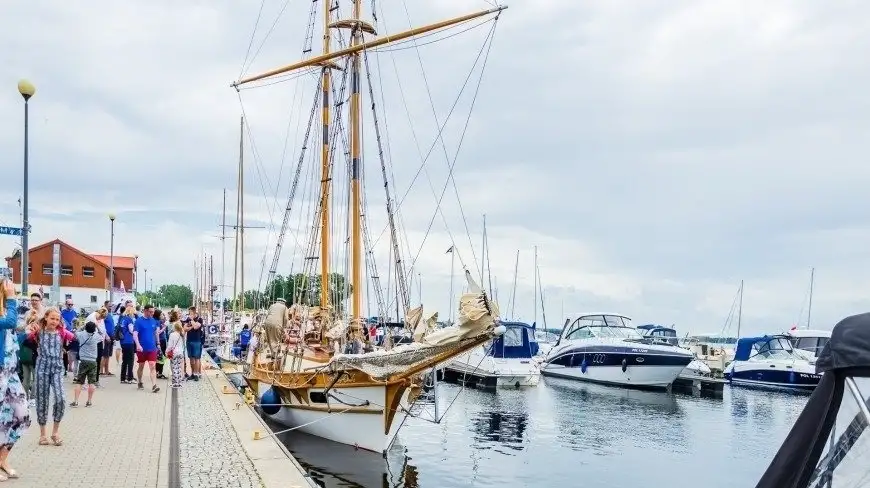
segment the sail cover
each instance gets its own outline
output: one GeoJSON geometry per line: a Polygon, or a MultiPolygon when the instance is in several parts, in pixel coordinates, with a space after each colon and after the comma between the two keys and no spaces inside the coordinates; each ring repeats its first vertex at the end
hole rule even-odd
{"type": "MultiPolygon", "coordinates": [[[[469,285],[469,292],[461,296],[459,308],[459,325],[442,328],[427,333],[418,341],[408,344],[399,345],[388,351],[381,350],[362,354],[336,354],[330,362],[337,369],[344,367],[354,368],[362,371],[377,379],[385,379],[393,375],[408,371],[438,355],[463,348],[468,343],[483,335],[489,335],[493,329],[499,312],[497,305],[489,300],[473,280],[468,270],[465,275],[469,285]]],[[[422,309],[418,314],[422,316],[422,309]]]]}
{"type": "Polygon", "coordinates": [[[825,487],[846,488],[870,486],[870,437],[868,404],[870,404],[870,312],[845,318],[834,327],[830,340],[821,353],[816,363],[817,372],[824,374],[792,429],[759,482],[756,488],[820,488],[825,487]]]}

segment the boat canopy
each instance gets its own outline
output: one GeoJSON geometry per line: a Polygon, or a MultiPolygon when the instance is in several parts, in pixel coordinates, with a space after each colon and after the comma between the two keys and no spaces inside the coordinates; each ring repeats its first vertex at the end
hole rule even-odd
{"type": "Polygon", "coordinates": [[[506,329],[504,334],[493,339],[492,345],[490,349],[490,355],[499,358],[530,358],[539,353],[539,346],[535,338],[535,326],[520,322],[500,322],[506,329]]]}
{"type": "Polygon", "coordinates": [[[844,318],[833,329],[830,340],[823,349],[816,363],[816,372],[824,374],[794,425],[759,482],[756,488],[852,488],[866,485],[866,481],[870,476],[870,464],[866,461],[870,453],[870,435],[867,428],[870,423],[870,410],[867,405],[870,398],[870,312],[844,318]]]}
{"type": "Polygon", "coordinates": [[[736,361],[745,361],[756,355],[761,354],[768,355],[780,351],[790,352],[792,349],[790,342],[785,336],[777,335],[766,335],[764,336],[740,338],[737,342],[734,359],[736,361]]]}

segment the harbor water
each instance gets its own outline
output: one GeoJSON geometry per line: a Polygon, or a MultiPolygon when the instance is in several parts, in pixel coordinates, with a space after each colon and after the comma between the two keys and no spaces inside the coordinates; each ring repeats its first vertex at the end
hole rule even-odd
{"type": "Polygon", "coordinates": [[[395,487],[410,488],[583,486],[587,487],[634,488],[641,486],[698,487],[743,487],[754,486],[805,404],[808,396],[725,387],[723,398],[706,398],[665,392],[641,391],[543,377],[538,387],[520,390],[483,391],[441,383],[438,396],[441,423],[433,423],[433,405],[422,405],[417,418],[410,418],[400,431],[398,442],[385,457],[295,432],[279,436],[320,487],[395,487]]]}

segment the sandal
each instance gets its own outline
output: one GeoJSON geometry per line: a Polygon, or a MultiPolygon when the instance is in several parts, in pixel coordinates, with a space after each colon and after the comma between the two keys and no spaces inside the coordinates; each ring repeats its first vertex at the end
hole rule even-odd
{"type": "Polygon", "coordinates": [[[61,446],[63,445],[63,441],[61,437],[58,435],[54,435],[52,436],[51,437],[52,441],[55,446],[61,446]]]}
{"type": "Polygon", "coordinates": [[[45,446],[50,445],[50,443],[47,437],[42,436],[42,437],[39,438],[39,440],[38,444],[41,445],[45,446]]]}
{"type": "Polygon", "coordinates": [[[19,477],[17,471],[11,468],[7,469],[7,468],[0,467],[0,475],[4,475],[9,479],[18,479],[19,477]]]}

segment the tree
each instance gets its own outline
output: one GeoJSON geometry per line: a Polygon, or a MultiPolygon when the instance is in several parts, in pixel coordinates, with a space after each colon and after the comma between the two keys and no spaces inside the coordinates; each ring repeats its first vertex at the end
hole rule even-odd
{"type": "Polygon", "coordinates": [[[164,306],[169,307],[178,306],[184,308],[191,306],[193,302],[193,293],[189,285],[165,284],[158,289],[157,296],[158,301],[164,306]]]}
{"type": "Polygon", "coordinates": [[[146,291],[142,293],[136,293],[136,302],[142,305],[150,304],[153,305],[157,304],[160,301],[158,293],[151,291],[146,291]]]}
{"type": "MultiPolygon", "coordinates": [[[[278,298],[282,298],[288,303],[300,303],[310,305],[321,305],[321,286],[322,280],[320,275],[310,276],[301,273],[285,276],[277,275],[264,295],[270,303],[278,298]]],[[[336,308],[340,309],[346,298],[346,292],[350,291],[345,277],[339,273],[330,273],[329,277],[330,289],[330,303],[336,308]]]]}

